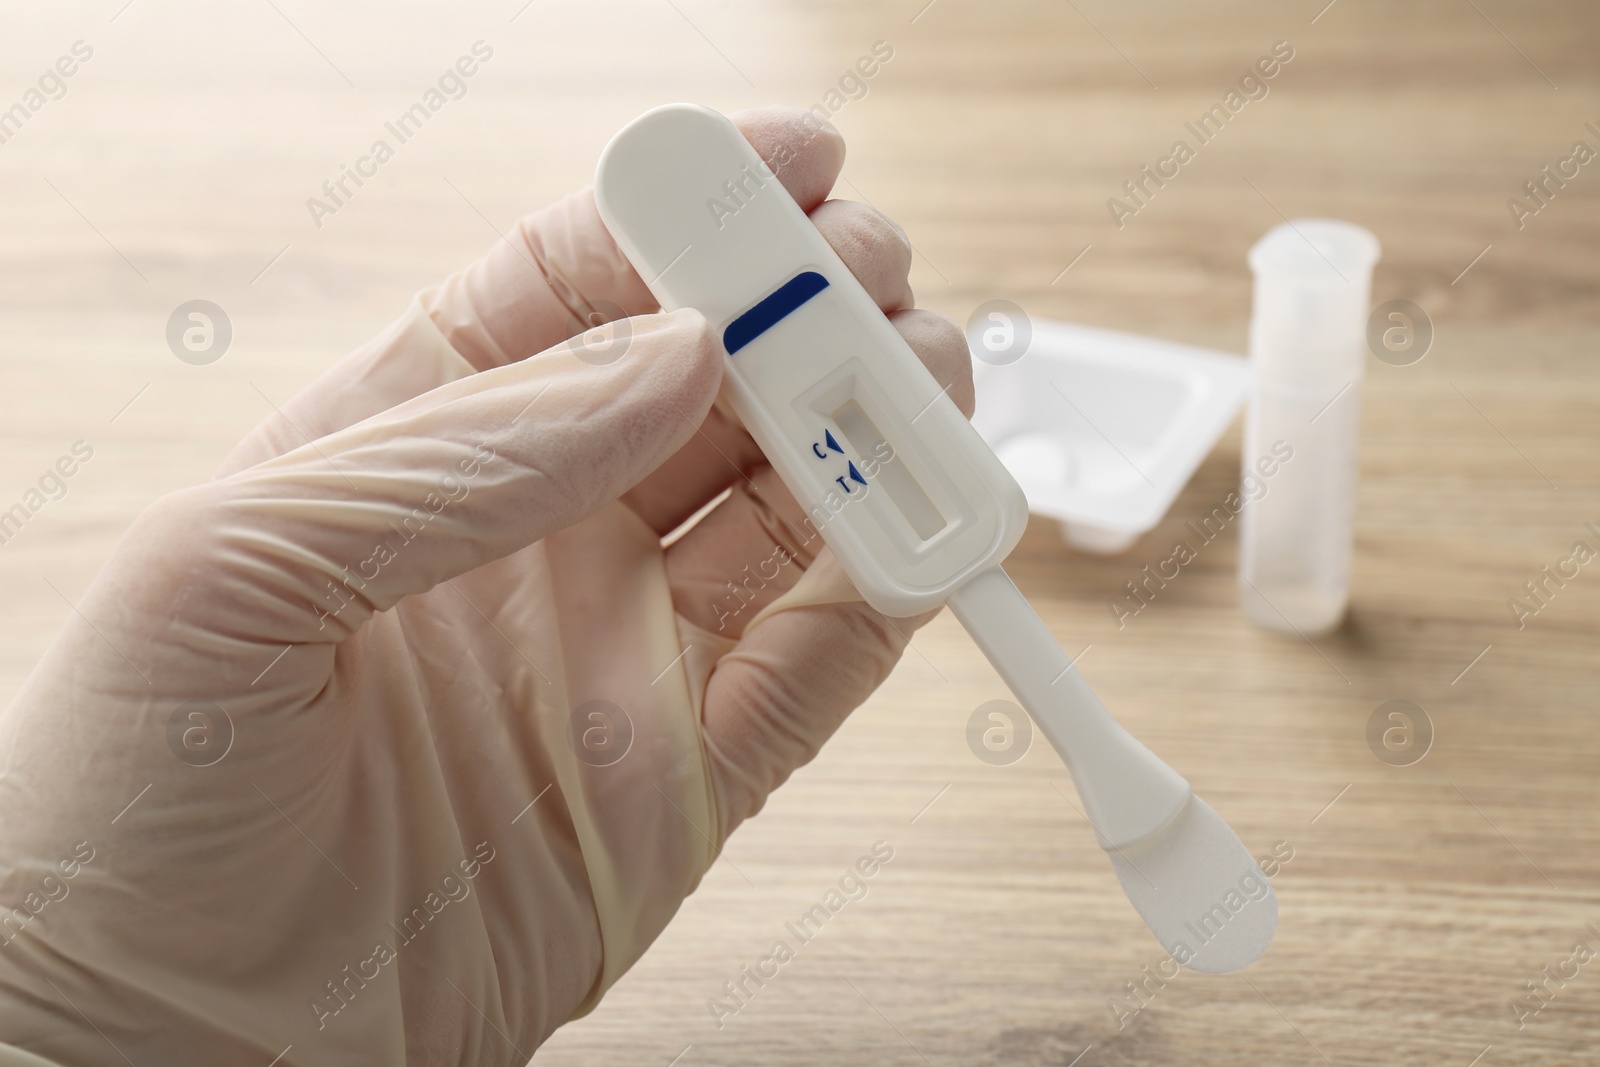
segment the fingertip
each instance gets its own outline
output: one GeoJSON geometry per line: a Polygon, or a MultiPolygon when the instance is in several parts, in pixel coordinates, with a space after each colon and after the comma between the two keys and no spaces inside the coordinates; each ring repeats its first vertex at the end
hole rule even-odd
{"type": "Polygon", "coordinates": [[[896,329],[916,353],[941,386],[945,387],[961,411],[970,418],[974,412],[975,400],[971,355],[965,337],[959,326],[945,316],[923,309],[908,309],[894,313],[889,317],[896,329]]]}
{"type": "Polygon", "coordinates": [[[813,223],[885,314],[913,306],[914,296],[908,279],[912,258],[911,247],[903,232],[878,210],[866,204],[847,200],[827,200],[810,214],[813,223]]]}
{"type": "Polygon", "coordinates": [[[774,105],[735,113],[732,119],[760,156],[804,211],[809,212],[826,199],[842,169],[846,152],[844,138],[838,130],[815,112],[789,106],[774,105]]]}
{"type": "Polygon", "coordinates": [[[700,369],[715,371],[720,378],[721,361],[714,331],[709,321],[701,311],[691,306],[651,316],[662,321],[665,327],[677,337],[685,353],[684,358],[700,369]]]}
{"type": "Polygon", "coordinates": [[[720,387],[723,363],[713,329],[703,314],[693,307],[635,317],[630,321],[637,344],[629,345],[627,355],[632,359],[650,362],[643,370],[656,372],[666,398],[697,425],[708,413],[720,387]]]}
{"type": "Polygon", "coordinates": [[[671,311],[664,311],[654,316],[672,324],[676,328],[701,333],[709,338],[710,332],[709,323],[704,314],[694,307],[685,307],[671,311]]]}

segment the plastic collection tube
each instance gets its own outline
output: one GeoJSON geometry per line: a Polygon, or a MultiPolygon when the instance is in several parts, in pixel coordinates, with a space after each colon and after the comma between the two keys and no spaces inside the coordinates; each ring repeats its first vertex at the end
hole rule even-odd
{"type": "Polygon", "coordinates": [[[1305,634],[1329,631],[1342,621],[1349,597],[1361,394],[1365,365],[1365,329],[1373,268],[1381,252],[1375,236],[1348,221],[1301,219],[1274,227],[1248,253],[1255,283],[1249,347],[1254,380],[1244,436],[1239,576],[1241,608],[1254,623],[1268,629],[1305,634]]]}

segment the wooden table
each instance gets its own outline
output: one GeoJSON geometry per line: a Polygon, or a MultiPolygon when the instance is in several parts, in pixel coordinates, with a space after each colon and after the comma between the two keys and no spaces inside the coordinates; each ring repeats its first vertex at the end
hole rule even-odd
{"type": "Polygon", "coordinates": [[[608,133],[649,104],[686,97],[727,109],[770,100],[815,103],[880,39],[895,55],[835,117],[852,144],[841,195],[868,199],[901,220],[918,244],[914,278],[923,303],[960,319],[989,297],[1014,299],[1030,313],[1243,351],[1248,310],[1247,247],[1284,216],[1329,215],[1368,225],[1385,245],[1373,298],[1417,301],[1438,332],[1427,358],[1407,367],[1371,362],[1366,385],[1353,605],[1345,628],[1315,642],[1257,632],[1234,609],[1235,532],[1228,530],[1122,630],[1105,603],[1237,481],[1238,428],[1227,435],[1158,529],[1123,556],[1096,559],[1066,549],[1048,522],[1029,530],[1013,573],[1120,718],[1189,777],[1258,853],[1293,851],[1275,878],[1283,909],[1277,943],[1261,964],[1237,977],[1178,976],[1135,1014],[1109,1006],[1164,955],[1124,901],[1057,761],[1042,743],[1006,768],[980,763],[964,740],[969,713],[1006,691],[948,616],[928,627],[889,682],[731,844],[668,933],[593,1015],[558,1033],[540,1056],[548,1064],[880,1063],[1489,1065],[1600,1062],[1600,962],[1581,969],[1520,1030],[1508,1006],[1600,926],[1599,567],[1586,567],[1520,630],[1506,602],[1600,523],[1595,299],[1600,278],[1600,162],[1585,167],[1518,229],[1505,202],[1580,139],[1600,149],[1594,7],[1481,0],[1395,5],[1355,0],[1210,5],[1004,2],[563,4],[501,0],[446,14],[419,3],[178,5],[162,0],[95,0],[6,15],[0,50],[15,95],[81,38],[95,54],[0,152],[6,214],[0,250],[0,507],[16,499],[78,439],[95,456],[0,554],[0,693],[9,698],[137,510],[165,491],[203,479],[247,427],[526,210],[585,180],[608,133]],[[304,202],[476,39],[496,50],[469,88],[344,209],[315,228],[304,202]],[[1119,230],[1105,204],[1281,40],[1295,58],[1119,230]],[[708,1005],[878,840],[894,859],[719,1030],[708,1005]],[[180,364],[162,340],[170,310],[192,297],[217,301],[233,321],[233,348],[210,367],[180,364]],[[1393,698],[1424,708],[1436,736],[1425,759],[1404,768],[1379,762],[1365,740],[1369,717],[1393,698]]]}

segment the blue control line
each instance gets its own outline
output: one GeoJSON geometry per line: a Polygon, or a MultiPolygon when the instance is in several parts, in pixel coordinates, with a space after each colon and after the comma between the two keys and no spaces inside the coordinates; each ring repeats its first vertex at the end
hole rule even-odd
{"type": "Polygon", "coordinates": [[[824,276],[814,271],[803,271],[731,322],[724,331],[724,345],[730,357],[750,343],[830,285],[824,276]]]}

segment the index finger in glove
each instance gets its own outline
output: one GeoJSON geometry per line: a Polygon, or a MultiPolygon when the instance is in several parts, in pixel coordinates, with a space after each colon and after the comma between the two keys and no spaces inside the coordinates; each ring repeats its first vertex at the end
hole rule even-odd
{"type": "Polygon", "coordinates": [[[228,478],[173,494],[144,514],[126,542],[139,557],[116,571],[139,576],[138,585],[161,602],[133,598],[159,615],[171,600],[187,604],[185,623],[195,633],[274,644],[339,642],[375,612],[506,555],[579,521],[616,498],[681,446],[705,417],[721,379],[722,359],[703,316],[689,309],[635,319],[635,340],[621,359],[596,367],[564,347],[455,382],[228,478]]]}

